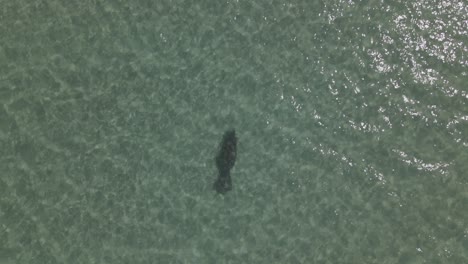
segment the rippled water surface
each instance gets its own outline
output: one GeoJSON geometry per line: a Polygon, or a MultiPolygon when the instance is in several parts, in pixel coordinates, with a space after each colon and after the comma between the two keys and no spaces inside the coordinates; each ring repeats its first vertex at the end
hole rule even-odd
{"type": "Polygon", "coordinates": [[[380,263],[468,263],[468,5],[464,0],[368,1],[243,1],[185,0],[135,1],[17,1],[0,1],[0,245],[0,263],[380,263]],[[231,172],[234,189],[223,196],[212,190],[218,172],[214,160],[224,131],[235,127],[238,138],[237,162],[231,172]]]}

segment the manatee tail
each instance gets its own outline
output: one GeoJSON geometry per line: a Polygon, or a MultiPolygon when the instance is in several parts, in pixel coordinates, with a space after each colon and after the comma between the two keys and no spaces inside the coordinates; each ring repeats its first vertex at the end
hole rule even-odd
{"type": "Polygon", "coordinates": [[[222,177],[218,177],[218,178],[214,184],[214,188],[218,193],[223,194],[224,194],[232,189],[232,184],[230,175],[223,175],[222,177]]]}

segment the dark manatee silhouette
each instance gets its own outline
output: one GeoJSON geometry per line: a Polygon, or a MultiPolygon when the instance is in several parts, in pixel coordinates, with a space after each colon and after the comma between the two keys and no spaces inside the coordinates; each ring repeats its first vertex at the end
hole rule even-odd
{"type": "Polygon", "coordinates": [[[232,189],[232,183],[231,179],[230,172],[234,165],[236,160],[237,150],[237,140],[234,129],[225,132],[221,143],[219,152],[216,158],[216,163],[219,173],[217,180],[214,184],[214,188],[218,193],[223,194],[232,189]]]}

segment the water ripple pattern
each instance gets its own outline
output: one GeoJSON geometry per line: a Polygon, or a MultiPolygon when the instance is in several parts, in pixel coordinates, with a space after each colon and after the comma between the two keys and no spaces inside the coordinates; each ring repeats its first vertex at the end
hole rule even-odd
{"type": "Polygon", "coordinates": [[[0,24],[0,263],[369,263],[468,263],[468,2],[461,0],[371,1],[343,0],[321,1],[244,0],[74,1],[52,0],[27,1],[1,1],[0,24]],[[235,128],[238,141],[236,166],[231,171],[233,190],[223,196],[212,190],[217,176],[215,157],[224,131],[235,128]]]}

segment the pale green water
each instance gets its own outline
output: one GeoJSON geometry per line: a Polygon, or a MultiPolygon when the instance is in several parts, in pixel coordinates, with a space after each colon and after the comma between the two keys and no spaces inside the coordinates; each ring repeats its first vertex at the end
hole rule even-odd
{"type": "Polygon", "coordinates": [[[380,263],[468,263],[468,9],[466,1],[184,1],[17,1],[0,1],[0,263],[380,263]],[[232,173],[234,189],[222,197],[211,188],[217,174],[214,158],[223,132],[234,126],[239,138],[238,159],[232,173]]]}

